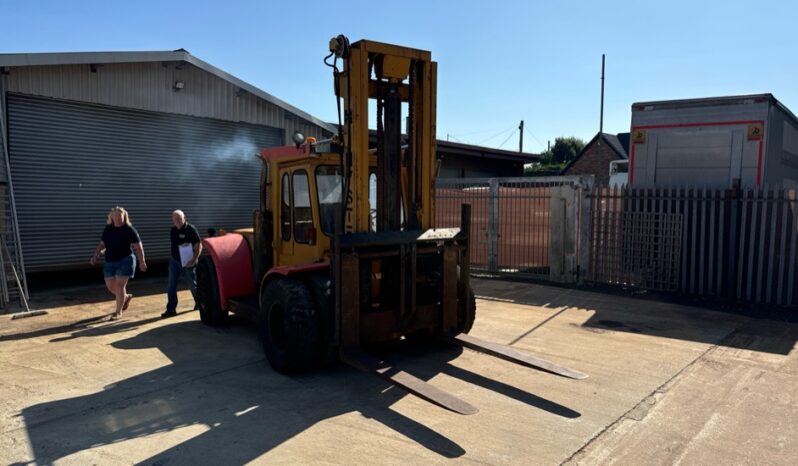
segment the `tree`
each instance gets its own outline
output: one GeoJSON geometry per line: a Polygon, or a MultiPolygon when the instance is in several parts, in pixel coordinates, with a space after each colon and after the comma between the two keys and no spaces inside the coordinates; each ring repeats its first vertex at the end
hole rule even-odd
{"type": "Polygon", "coordinates": [[[551,149],[551,164],[560,164],[567,163],[574,159],[581,151],[585,147],[585,142],[578,138],[572,136],[570,137],[556,137],[554,146],[551,149]]]}
{"type": "Polygon", "coordinates": [[[539,154],[540,158],[540,164],[544,165],[548,165],[552,163],[552,152],[551,148],[549,148],[539,154]]]}

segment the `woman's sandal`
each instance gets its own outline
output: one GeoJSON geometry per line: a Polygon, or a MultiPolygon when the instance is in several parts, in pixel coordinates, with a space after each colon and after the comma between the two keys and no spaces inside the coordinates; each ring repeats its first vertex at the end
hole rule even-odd
{"type": "Polygon", "coordinates": [[[114,321],[118,320],[120,318],[121,314],[113,313],[110,317],[110,319],[108,320],[114,321]]]}
{"type": "Polygon", "coordinates": [[[122,310],[127,310],[130,302],[132,299],[133,295],[131,294],[127,294],[123,304],[122,310]]]}

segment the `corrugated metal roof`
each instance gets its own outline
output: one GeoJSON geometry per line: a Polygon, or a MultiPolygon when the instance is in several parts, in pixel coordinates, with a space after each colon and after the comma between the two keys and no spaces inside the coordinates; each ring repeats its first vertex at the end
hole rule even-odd
{"type": "Polygon", "coordinates": [[[466,156],[492,159],[511,160],[524,163],[530,163],[540,161],[540,154],[526,153],[492,148],[468,144],[458,143],[448,141],[438,140],[436,142],[438,154],[446,153],[455,154],[461,156],[466,156]]]}
{"type": "Polygon", "coordinates": [[[633,107],[638,106],[681,106],[716,105],[746,103],[746,101],[767,100],[776,100],[772,94],[767,93],[765,94],[757,94],[730,96],[704,97],[700,98],[683,99],[665,100],[657,101],[637,102],[632,104],[633,107]]]}
{"type": "Polygon", "coordinates": [[[286,110],[333,133],[337,133],[337,128],[238,78],[192,55],[184,49],[173,51],[110,52],[76,52],[52,53],[0,54],[0,67],[50,66],[57,65],[154,62],[182,61],[193,65],[234,85],[262,99],[286,110]]]}

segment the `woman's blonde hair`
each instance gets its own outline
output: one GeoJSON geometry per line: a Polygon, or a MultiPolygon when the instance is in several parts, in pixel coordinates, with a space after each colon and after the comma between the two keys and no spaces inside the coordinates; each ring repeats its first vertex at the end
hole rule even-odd
{"type": "Polygon", "coordinates": [[[124,208],[119,206],[112,207],[108,214],[107,219],[107,224],[113,224],[112,216],[114,212],[119,212],[122,214],[123,222],[128,225],[132,225],[128,212],[124,208]]]}

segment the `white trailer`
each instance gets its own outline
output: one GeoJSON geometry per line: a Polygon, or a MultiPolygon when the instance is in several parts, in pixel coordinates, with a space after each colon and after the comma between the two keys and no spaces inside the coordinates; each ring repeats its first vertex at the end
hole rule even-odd
{"type": "Polygon", "coordinates": [[[615,160],[610,162],[609,169],[609,187],[622,187],[628,184],[628,172],[629,160],[623,159],[621,160],[615,160]]]}
{"type": "Polygon", "coordinates": [[[726,189],[738,184],[743,187],[770,186],[795,187],[798,182],[798,118],[770,94],[637,103],[632,105],[629,180],[631,186],[691,186],[726,189]]]}

